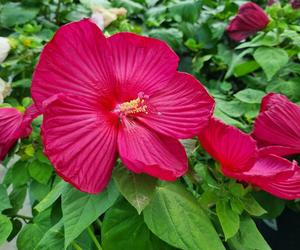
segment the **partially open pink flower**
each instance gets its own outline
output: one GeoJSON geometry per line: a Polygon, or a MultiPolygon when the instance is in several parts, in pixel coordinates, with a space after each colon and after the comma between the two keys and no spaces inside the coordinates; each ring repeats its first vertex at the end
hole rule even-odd
{"type": "Polygon", "coordinates": [[[291,0],[290,3],[293,9],[299,9],[300,7],[300,0],[291,0]]]}
{"type": "Polygon", "coordinates": [[[23,137],[27,137],[32,131],[31,124],[32,120],[39,114],[35,106],[36,105],[31,105],[23,114],[15,108],[0,108],[0,160],[3,160],[9,150],[19,138],[23,137]]]}
{"type": "Polygon", "coordinates": [[[96,193],[102,190],[108,183],[118,153],[124,164],[131,170],[137,173],[145,173],[163,180],[174,180],[187,172],[188,164],[185,151],[178,139],[195,136],[206,126],[213,110],[214,102],[205,89],[193,76],[176,71],[179,59],[165,42],[129,33],[121,33],[105,38],[100,29],[88,19],[62,26],[50,42],[44,48],[34,74],[31,91],[36,105],[44,114],[42,129],[42,137],[46,153],[59,175],[82,191],[96,193]]]}
{"type": "Polygon", "coordinates": [[[251,2],[248,2],[240,6],[238,13],[230,22],[226,29],[227,33],[231,39],[236,41],[240,41],[247,38],[248,36],[252,35],[265,28],[269,22],[269,19],[266,13],[256,4],[251,2]]]}
{"type": "Polygon", "coordinates": [[[220,121],[212,118],[206,129],[199,135],[199,139],[204,149],[216,160],[220,163],[222,172],[227,176],[244,182],[250,183],[278,197],[286,199],[293,199],[300,198],[300,169],[295,161],[291,162],[273,154],[261,154],[257,148],[255,140],[250,135],[246,134],[232,126],[226,125],[220,121]]]}
{"type": "Polygon", "coordinates": [[[255,122],[254,127],[253,136],[258,142],[261,152],[266,154],[270,152],[275,153],[278,155],[283,155],[300,154],[300,106],[297,105],[288,100],[288,98],[283,95],[278,94],[270,93],[263,98],[261,106],[261,111],[255,122]]]}

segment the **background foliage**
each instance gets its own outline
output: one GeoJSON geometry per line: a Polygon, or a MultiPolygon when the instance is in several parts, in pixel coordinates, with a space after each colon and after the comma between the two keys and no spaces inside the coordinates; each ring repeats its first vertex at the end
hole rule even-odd
{"type": "MultiPolygon", "coordinates": [[[[30,137],[19,142],[0,167],[6,172],[0,187],[0,245],[17,238],[17,246],[19,250],[50,249],[158,250],[177,249],[200,250],[217,249],[248,250],[253,249],[266,250],[270,248],[256,227],[254,220],[263,219],[271,224],[287,205],[296,211],[300,209],[300,203],[296,201],[286,202],[222,176],[217,165],[194,140],[184,141],[189,155],[190,171],[176,183],[165,183],[144,175],[137,175],[124,169],[118,162],[109,187],[98,195],[90,195],[79,192],[56,176],[48,159],[43,155],[39,129],[42,117],[33,122],[33,132],[30,137]],[[19,213],[27,196],[32,207],[32,216],[19,213]]],[[[251,132],[253,121],[258,113],[262,96],[271,91],[285,94],[293,101],[300,104],[300,11],[293,10],[284,0],[265,9],[272,20],[266,29],[242,43],[236,43],[229,40],[224,31],[231,17],[237,13],[238,6],[246,1],[236,0],[126,0],[122,1],[88,0],[42,0],[6,1],[0,0],[0,35],[9,38],[13,48],[8,57],[1,65],[0,77],[11,84],[13,91],[1,106],[10,105],[22,110],[30,104],[30,86],[33,69],[43,46],[61,25],[91,15],[91,6],[99,4],[106,7],[126,7],[127,17],[121,17],[105,29],[105,34],[110,35],[120,31],[129,31],[164,40],[181,56],[180,69],[196,76],[207,88],[216,101],[215,116],[247,132],[251,132]]],[[[254,1],[265,8],[267,1],[254,1]]]]}

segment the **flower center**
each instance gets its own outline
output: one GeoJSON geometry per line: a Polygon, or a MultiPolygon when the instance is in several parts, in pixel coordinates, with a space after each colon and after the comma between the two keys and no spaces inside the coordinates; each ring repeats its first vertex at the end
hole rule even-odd
{"type": "Polygon", "coordinates": [[[142,93],[139,93],[137,98],[133,100],[127,101],[129,102],[124,102],[120,104],[118,104],[114,110],[114,112],[121,116],[123,115],[127,116],[128,115],[133,115],[139,113],[148,113],[147,110],[148,108],[146,104],[145,99],[146,99],[150,98],[142,93]]]}

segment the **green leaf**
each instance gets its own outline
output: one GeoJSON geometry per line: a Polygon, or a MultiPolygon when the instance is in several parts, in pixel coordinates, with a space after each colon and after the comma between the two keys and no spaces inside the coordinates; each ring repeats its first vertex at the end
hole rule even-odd
{"type": "Polygon", "coordinates": [[[168,7],[170,15],[171,16],[178,22],[184,21],[193,23],[197,21],[200,13],[201,7],[200,9],[201,1],[189,0],[183,0],[185,1],[180,1],[173,3],[171,3],[168,7]]]}
{"type": "Polygon", "coordinates": [[[240,229],[238,233],[232,238],[228,240],[229,247],[233,250],[271,250],[271,249],[260,233],[255,224],[251,218],[252,217],[246,216],[245,215],[240,218],[240,229]]]}
{"type": "Polygon", "coordinates": [[[138,214],[134,208],[127,202],[123,199],[112,207],[108,211],[105,215],[102,227],[102,239],[103,249],[108,250],[121,250],[125,249],[136,250],[159,250],[174,249],[153,235],[147,227],[143,220],[143,216],[138,214]]]}
{"type": "Polygon", "coordinates": [[[239,214],[237,213],[232,209],[228,200],[227,200],[222,199],[217,202],[216,207],[217,216],[218,216],[220,223],[224,233],[225,239],[226,241],[237,233],[239,229],[240,220],[239,218],[239,214]]]}
{"type": "Polygon", "coordinates": [[[64,247],[64,237],[63,224],[63,220],[60,220],[60,221],[48,230],[43,236],[36,247],[35,246],[34,250],[46,250],[44,249],[50,250],[63,249],[64,247]]]}
{"type": "Polygon", "coordinates": [[[25,8],[19,4],[17,3],[8,3],[4,5],[3,6],[0,12],[0,24],[5,27],[11,27],[17,25],[23,24],[35,18],[38,13],[38,9],[32,8],[25,8]]]}
{"type": "Polygon", "coordinates": [[[10,202],[7,192],[6,188],[1,184],[0,185],[0,212],[1,212],[6,209],[12,207],[10,203],[10,202]]]}
{"type": "Polygon", "coordinates": [[[15,163],[12,168],[12,175],[13,177],[12,182],[14,187],[19,187],[27,183],[29,179],[28,171],[27,166],[27,162],[23,161],[19,161],[15,163]]]}
{"type": "Polygon", "coordinates": [[[6,240],[10,234],[12,230],[12,224],[9,219],[5,216],[1,214],[0,215],[0,245],[2,245],[6,240]]]}
{"type": "Polygon", "coordinates": [[[18,250],[31,250],[35,249],[35,248],[43,236],[44,232],[40,226],[36,224],[27,224],[22,230],[18,236],[17,240],[17,244],[18,250]]]}
{"type": "Polygon", "coordinates": [[[267,80],[270,81],[273,77],[284,65],[288,63],[289,58],[287,52],[284,50],[279,48],[259,47],[254,53],[254,57],[257,63],[261,66],[265,73],[267,77],[267,80]]]}
{"type": "Polygon", "coordinates": [[[30,163],[28,167],[28,171],[31,177],[37,181],[42,184],[47,184],[52,174],[52,171],[53,169],[51,165],[40,162],[36,160],[34,160],[34,161],[30,163]]]}
{"type": "Polygon", "coordinates": [[[244,205],[244,209],[251,215],[256,216],[260,216],[266,213],[266,210],[254,199],[252,195],[248,194],[248,195],[244,197],[241,199],[244,205]]]}
{"type": "Polygon", "coordinates": [[[64,190],[66,188],[68,184],[65,182],[64,181],[60,181],[47,195],[40,203],[35,206],[35,209],[39,212],[41,212],[45,210],[53,204],[60,196],[64,190]]]}
{"type": "Polygon", "coordinates": [[[239,64],[234,67],[234,76],[239,77],[246,75],[254,71],[260,67],[260,66],[256,61],[252,60],[248,61],[246,61],[239,64]]]}
{"type": "Polygon", "coordinates": [[[262,98],[265,94],[263,91],[253,89],[247,88],[249,89],[245,89],[238,92],[234,95],[237,99],[245,103],[255,104],[259,104],[260,103],[262,98]]]}
{"type": "Polygon", "coordinates": [[[280,41],[279,42],[278,35],[273,31],[269,31],[269,32],[265,34],[263,33],[255,37],[250,41],[241,43],[236,49],[240,49],[244,48],[253,47],[267,46],[272,47],[278,45],[280,41]]]}
{"type": "Polygon", "coordinates": [[[136,174],[131,171],[129,171],[123,166],[116,168],[115,169],[113,176],[114,176],[114,180],[121,194],[129,201],[131,205],[135,207],[139,214],[141,213],[143,209],[147,206],[153,197],[157,181],[156,179],[144,174],[136,174]]]}
{"type": "Polygon", "coordinates": [[[260,218],[268,219],[272,219],[278,217],[283,211],[285,207],[285,201],[267,193],[263,191],[259,191],[261,192],[257,192],[253,193],[253,194],[255,198],[263,208],[263,209],[267,211],[267,213],[261,215],[260,218]]]}
{"type": "Polygon", "coordinates": [[[149,32],[149,36],[154,38],[166,41],[173,49],[177,50],[182,46],[183,40],[183,36],[182,32],[175,28],[171,28],[167,29],[162,28],[160,29],[153,29],[149,32]]]}
{"type": "Polygon", "coordinates": [[[114,204],[119,195],[119,193],[112,181],[109,186],[103,191],[97,195],[93,195],[81,192],[69,185],[64,191],[62,195],[62,208],[65,233],[65,248],[77,237],[94,221],[110,207],[114,204]]]}
{"type": "Polygon", "coordinates": [[[205,214],[196,200],[181,184],[177,183],[164,182],[161,186],[157,187],[156,193],[153,199],[143,212],[145,221],[150,230],[156,235],[171,245],[181,249],[196,250],[205,250],[212,249],[216,250],[221,249],[225,249],[218,235],[206,214],[205,214]]]}

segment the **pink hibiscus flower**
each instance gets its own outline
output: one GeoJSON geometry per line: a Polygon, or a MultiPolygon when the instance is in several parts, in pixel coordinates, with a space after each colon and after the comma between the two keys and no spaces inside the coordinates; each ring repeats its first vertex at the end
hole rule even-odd
{"type": "Polygon", "coordinates": [[[290,3],[293,9],[299,9],[300,7],[300,0],[290,0],[290,3]]]}
{"type": "Polygon", "coordinates": [[[199,135],[199,139],[204,149],[216,160],[220,163],[223,174],[229,177],[245,182],[250,183],[274,195],[284,199],[293,199],[300,198],[300,168],[295,161],[291,162],[273,154],[260,154],[259,150],[257,149],[256,142],[250,135],[246,134],[232,126],[226,125],[220,121],[212,118],[206,129],[199,135]]]}
{"type": "Polygon", "coordinates": [[[9,150],[19,138],[28,137],[32,130],[31,125],[32,120],[39,114],[35,106],[36,105],[31,105],[23,114],[15,108],[0,108],[0,132],[1,130],[0,137],[0,160],[4,159],[9,150]]]}
{"type": "Polygon", "coordinates": [[[227,27],[226,30],[227,33],[232,40],[239,41],[243,40],[252,35],[265,28],[269,24],[269,19],[266,13],[256,3],[248,2],[240,6],[238,13],[231,21],[227,27]]]}
{"type": "Polygon", "coordinates": [[[31,91],[36,105],[44,114],[42,129],[42,136],[45,152],[60,176],[82,191],[92,193],[100,192],[107,185],[118,153],[125,166],[136,173],[145,173],[163,180],[171,181],[181,176],[187,171],[188,163],[186,154],[178,139],[187,138],[197,135],[207,124],[213,110],[214,102],[205,89],[193,76],[176,71],[179,58],[164,42],[130,33],[121,33],[105,38],[100,29],[90,20],[85,20],[71,23],[60,28],[53,38],[44,48],[34,74],[31,91]]]}
{"type": "Polygon", "coordinates": [[[294,154],[300,154],[300,106],[297,105],[289,101],[288,98],[283,95],[271,93],[263,97],[260,113],[255,122],[252,136],[258,141],[261,152],[266,154],[270,152],[282,156],[294,154]]]}

